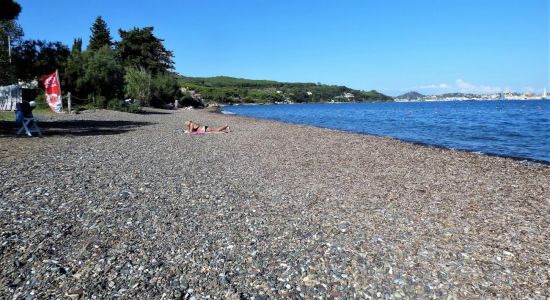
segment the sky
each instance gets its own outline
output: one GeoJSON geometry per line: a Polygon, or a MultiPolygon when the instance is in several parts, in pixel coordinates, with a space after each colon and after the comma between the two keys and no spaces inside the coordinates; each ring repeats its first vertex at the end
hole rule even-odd
{"type": "Polygon", "coordinates": [[[60,41],[70,47],[75,38],[82,38],[85,46],[88,42],[91,26],[98,15],[108,23],[114,41],[119,40],[118,29],[128,30],[137,27],[154,26],[154,35],[164,40],[166,48],[174,52],[175,71],[186,76],[205,77],[221,75],[252,79],[265,79],[289,82],[317,82],[334,85],[342,85],[361,90],[375,90],[394,96],[410,91],[431,94],[454,92],[489,93],[504,91],[534,92],[539,93],[545,88],[550,92],[550,9],[549,0],[347,0],[337,1],[315,0],[232,0],[172,1],[110,0],[75,1],[63,0],[18,0],[23,9],[18,19],[25,33],[25,38],[60,41]]]}

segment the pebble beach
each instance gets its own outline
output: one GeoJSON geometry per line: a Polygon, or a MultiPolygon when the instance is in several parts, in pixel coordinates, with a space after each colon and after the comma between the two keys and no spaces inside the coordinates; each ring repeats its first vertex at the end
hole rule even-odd
{"type": "Polygon", "coordinates": [[[375,299],[427,299],[531,298],[544,300],[550,296],[550,168],[508,159],[411,144],[386,138],[221,114],[206,110],[146,110],[142,115],[102,110],[55,116],[42,122],[43,138],[14,137],[16,129],[3,121],[0,137],[0,299],[375,299]],[[185,119],[211,126],[231,125],[231,133],[191,135],[182,132],[185,119]]]}

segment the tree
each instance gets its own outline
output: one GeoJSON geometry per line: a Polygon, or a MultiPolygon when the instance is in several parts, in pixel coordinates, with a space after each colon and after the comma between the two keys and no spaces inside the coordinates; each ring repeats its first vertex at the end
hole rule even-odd
{"type": "MultiPolygon", "coordinates": [[[[84,72],[82,76],[76,80],[76,85],[79,91],[86,92],[92,94],[96,97],[101,96],[107,99],[114,99],[122,95],[123,79],[124,69],[117,59],[114,50],[106,46],[105,46],[96,51],[87,51],[83,53],[84,72]]],[[[105,105],[107,103],[104,103],[99,106],[105,105]]]]}
{"type": "Polygon", "coordinates": [[[15,66],[11,64],[10,59],[11,59],[10,55],[11,45],[16,45],[20,42],[23,35],[23,32],[21,28],[15,20],[21,11],[21,6],[13,0],[0,0],[0,8],[1,6],[0,15],[0,85],[11,84],[17,82],[17,77],[15,73],[15,66]]]}
{"type": "Polygon", "coordinates": [[[2,8],[0,11],[0,21],[7,21],[16,19],[19,14],[21,11],[21,7],[19,4],[12,0],[0,0],[0,7],[2,8]]]}
{"type": "Polygon", "coordinates": [[[147,106],[150,104],[151,86],[152,79],[151,74],[147,72],[144,68],[130,67],[126,69],[126,73],[124,77],[125,85],[125,96],[128,97],[139,100],[141,104],[147,106]]]}
{"type": "Polygon", "coordinates": [[[163,44],[163,40],[154,36],[153,31],[153,27],[146,27],[141,29],[137,28],[127,31],[119,30],[121,41],[116,44],[116,48],[123,63],[126,67],[135,68],[143,68],[153,75],[163,73],[169,70],[173,69],[174,62],[172,61],[173,53],[165,48],[163,44]]]}
{"type": "Polygon", "coordinates": [[[0,85],[5,85],[12,84],[17,82],[17,77],[15,71],[15,66],[10,61],[10,52],[12,52],[13,47],[18,45],[21,41],[23,35],[23,31],[15,20],[0,20],[0,85]]]}
{"type": "Polygon", "coordinates": [[[82,39],[80,38],[75,38],[73,42],[73,46],[71,48],[71,54],[75,54],[76,53],[80,54],[82,51],[82,39]]]}
{"type": "Polygon", "coordinates": [[[59,42],[49,42],[38,40],[26,40],[13,49],[13,63],[15,66],[17,78],[26,81],[31,81],[43,75],[51,73],[57,69],[63,69],[66,63],[70,53],[68,47],[59,42]]]}
{"type": "Polygon", "coordinates": [[[153,78],[151,85],[151,105],[159,107],[165,104],[173,101],[180,93],[180,88],[179,84],[175,75],[170,73],[164,73],[160,74],[153,78]]]}
{"type": "Polygon", "coordinates": [[[110,34],[110,32],[105,21],[103,20],[101,16],[98,16],[90,29],[92,33],[88,47],[88,49],[94,50],[98,50],[105,46],[111,47],[113,44],[110,34]]]}
{"type": "Polygon", "coordinates": [[[84,70],[85,63],[84,56],[82,53],[82,39],[75,39],[73,43],[72,50],[67,62],[63,78],[62,79],[66,90],[76,94],[80,97],[84,97],[88,94],[86,90],[82,88],[79,84],[79,80],[84,77],[85,68],[84,70]]]}

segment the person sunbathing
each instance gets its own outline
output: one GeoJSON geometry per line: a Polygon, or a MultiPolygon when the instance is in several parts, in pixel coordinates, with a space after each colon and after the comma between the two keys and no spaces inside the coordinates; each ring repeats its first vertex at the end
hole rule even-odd
{"type": "Polygon", "coordinates": [[[227,125],[221,127],[215,128],[201,125],[190,120],[184,123],[185,125],[185,132],[188,133],[196,134],[207,133],[227,133],[230,131],[230,127],[227,125]]]}

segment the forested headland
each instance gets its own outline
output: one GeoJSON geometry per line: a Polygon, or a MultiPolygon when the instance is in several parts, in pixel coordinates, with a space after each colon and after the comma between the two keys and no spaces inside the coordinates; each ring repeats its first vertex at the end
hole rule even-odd
{"type": "Polygon", "coordinates": [[[295,83],[281,82],[266,80],[254,80],[237,78],[222,76],[203,78],[199,77],[190,77],[180,76],[179,81],[184,91],[184,98],[194,97],[210,102],[231,104],[242,103],[299,103],[322,102],[354,102],[377,101],[393,101],[392,98],[373,90],[371,91],[364,91],[356,90],[343,86],[320,84],[322,83],[295,83]]]}

